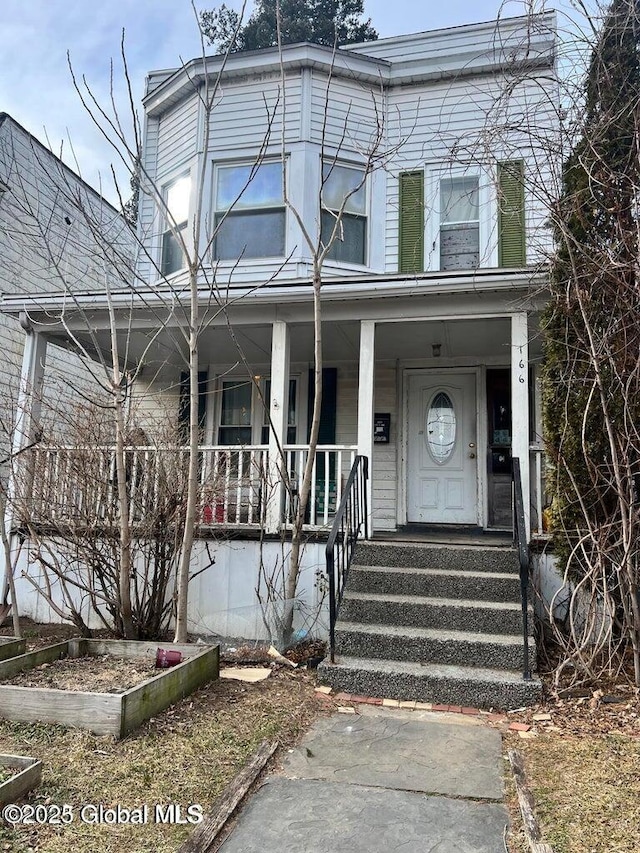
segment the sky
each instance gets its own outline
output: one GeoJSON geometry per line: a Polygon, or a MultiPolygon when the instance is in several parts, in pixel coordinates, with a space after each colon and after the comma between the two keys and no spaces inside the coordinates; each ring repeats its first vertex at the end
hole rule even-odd
{"type": "MultiPolygon", "coordinates": [[[[136,107],[142,115],[141,103],[147,71],[173,67],[202,53],[191,0],[0,0],[0,112],[7,112],[37,138],[46,143],[93,186],[115,201],[111,177],[111,162],[122,175],[117,155],[97,130],[74,88],[67,58],[68,54],[77,80],[85,78],[99,104],[109,101],[112,60],[115,99],[123,106],[122,115],[127,115],[120,56],[121,39],[124,28],[127,60],[136,107]]],[[[440,0],[365,0],[365,12],[382,37],[452,26],[522,14],[530,3],[538,8],[544,0],[440,0]]],[[[220,3],[194,0],[196,10],[213,8],[220,3]]],[[[242,0],[227,0],[227,5],[238,9],[242,0]]],[[[560,0],[556,7],[573,0],[560,0]]]]}

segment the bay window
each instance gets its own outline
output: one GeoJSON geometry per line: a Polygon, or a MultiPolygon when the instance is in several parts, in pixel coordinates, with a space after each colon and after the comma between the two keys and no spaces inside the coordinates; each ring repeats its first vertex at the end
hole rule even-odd
{"type": "Polygon", "coordinates": [[[160,271],[164,277],[185,268],[185,258],[180,237],[184,238],[188,222],[189,202],[191,183],[189,175],[183,175],[165,187],[163,191],[163,197],[165,205],[165,226],[162,236],[161,258],[160,271]]]}
{"type": "Polygon", "coordinates": [[[216,171],[215,186],[215,225],[217,229],[215,243],[215,257],[219,260],[234,260],[241,258],[283,257],[285,253],[285,230],[286,220],[283,193],[283,170],[281,161],[254,163],[219,166],[216,171]]]}
{"type": "Polygon", "coordinates": [[[364,265],[366,261],[366,232],[367,228],[366,205],[366,190],[364,182],[364,171],[358,168],[332,163],[323,163],[323,174],[321,228],[321,242],[325,247],[329,242],[336,223],[336,219],[343,205],[344,207],[336,238],[333,243],[327,257],[336,261],[364,265]]]}

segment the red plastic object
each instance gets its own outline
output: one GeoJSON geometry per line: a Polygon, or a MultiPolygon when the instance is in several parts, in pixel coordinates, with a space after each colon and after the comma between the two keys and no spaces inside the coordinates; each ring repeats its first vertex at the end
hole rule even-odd
{"type": "Polygon", "coordinates": [[[168,668],[176,665],[182,662],[182,655],[180,651],[158,648],[156,655],[156,668],[168,668]]]}

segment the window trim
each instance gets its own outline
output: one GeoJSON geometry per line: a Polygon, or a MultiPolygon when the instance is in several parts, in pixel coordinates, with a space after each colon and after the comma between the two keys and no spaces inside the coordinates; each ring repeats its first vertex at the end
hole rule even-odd
{"type": "MultiPolygon", "coordinates": [[[[425,271],[440,271],[440,183],[442,179],[452,179],[470,177],[478,177],[479,235],[479,258],[478,269],[497,267],[498,252],[497,229],[497,209],[495,183],[488,169],[474,164],[428,164],[425,179],[425,271]]],[[[472,269],[461,269],[460,274],[472,272],[472,269]]],[[[447,270],[446,273],[455,273],[455,270],[447,270]]]]}
{"type": "MultiPolygon", "coordinates": [[[[287,209],[283,196],[281,204],[275,205],[259,205],[252,207],[246,207],[235,208],[234,205],[224,209],[218,209],[217,204],[218,176],[222,170],[240,167],[254,166],[255,160],[245,158],[237,160],[221,160],[212,162],[212,200],[211,205],[213,229],[217,229],[219,218],[237,217],[268,212],[282,212],[283,218],[283,254],[257,255],[242,255],[242,263],[249,262],[259,262],[266,259],[277,259],[287,257],[287,244],[288,240],[287,229],[287,209]]],[[[283,175],[287,181],[289,170],[286,156],[284,163],[281,157],[265,157],[259,165],[259,169],[262,165],[281,164],[283,175]]],[[[217,257],[217,248],[218,234],[216,234],[213,243],[213,256],[217,264],[234,264],[238,258],[227,258],[221,259],[217,257]]]]}
{"type": "MultiPolygon", "coordinates": [[[[363,258],[361,262],[341,260],[335,258],[329,253],[325,259],[329,262],[350,268],[369,268],[371,210],[370,208],[371,190],[369,177],[366,173],[366,165],[360,162],[333,159],[325,157],[320,157],[320,190],[321,194],[326,182],[323,177],[325,165],[331,167],[339,167],[360,172],[364,175],[364,180],[361,188],[364,192],[364,213],[351,213],[345,208],[343,217],[364,222],[364,237],[363,258]]],[[[319,229],[321,237],[323,214],[339,212],[333,208],[326,206],[321,197],[319,229]]],[[[332,247],[336,245],[337,239],[332,247]]]]}
{"type": "MultiPolygon", "coordinates": [[[[268,399],[265,394],[266,390],[266,381],[270,379],[270,373],[262,374],[259,381],[260,385],[260,391],[253,380],[242,374],[226,373],[217,378],[218,403],[216,407],[213,434],[213,445],[220,445],[220,432],[222,416],[224,384],[228,382],[236,384],[251,384],[251,407],[250,420],[251,438],[250,445],[265,446],[269,443],[262,441],[262,431],[269,426],[265,411],[260,398],[260,392],[268,404],[268,399]]],[[[301,443],[302,428],[307,426],[303,422],[303,413],[301,409],[302,394],[304,390],[302,386],[302,375],[298,372],[291,372],[288,381],[295,381],[295,414],[296,444],[301,443]]],[[[284,444],[290,444],[287,439],[284,444]]]]}

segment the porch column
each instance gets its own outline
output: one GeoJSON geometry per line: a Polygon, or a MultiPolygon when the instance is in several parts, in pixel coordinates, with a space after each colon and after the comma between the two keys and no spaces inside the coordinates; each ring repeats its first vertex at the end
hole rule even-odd
{"type": "Polygon", "coordinates": [[[525,521],[526,537],[530,537],[530,465],[529,442],[529,368],[528,345],[528,321],[526,312],[519,312],[511,317],[511,377],[512,399],[512,455],[520,459],[525,521]]]}
{"type": "MultiPolygon", "coordinates": [[[[17,456],[36,439],[36,429],[40,417],[42,392],[47,342],[43,335],[34,331],[27,319],[21,315],[21,324],[26,332],[21,373],[19,383],[10,455],[6,462],[8,472],[7,501],[4,512],[5,531],[9,540],[9,555],[5,553],[4,544],[0,540],[0,565],[3,569],[9,565],[13,566],[14,537],[12,533],[14,522],[13,502],[18,486],[18,480],[13,459],[17,456]]],[[[6,576],[1,600],[6,600],[8,589],[8,579],[6,576]]]]}
{"type": "Polygon", "coordinates": [[[40,333],[34,331],[26,318],[21,316],[21,323],[26,332],[22,366],[17,400],[16,415],[11,453],[13,457],[34,440],[35,427],[39,420],[41,409],[41,400],[47,344],[46,338],[40,333]]]}
{"type": "Polygon", "coordinates": [[[266,529],[267,533],[276,533],[280,530],[284,501],[284,493],[283,474],[286,469],[286,459],[283,455],[283,448],[286,442],[288,422],[290,345],[289,331],[286,321],[274,321],[272,329],[272,348],[269,410],[271,422],[269,433],[269,480],[267,484],[266,529]]]}
{"type": "Polygon", "coordinates": [[[368,525],[369,535],[373,530],[372,525],[373,515],[372,496],[374,416],[374,385],[375,363],[375,322],[362,320],[360,326],[359,380],[358,389],[358,423],[357,440],[358,454],[367,456],[369,464],[369,478],[367,486],[368,518],[368,525]]]}

